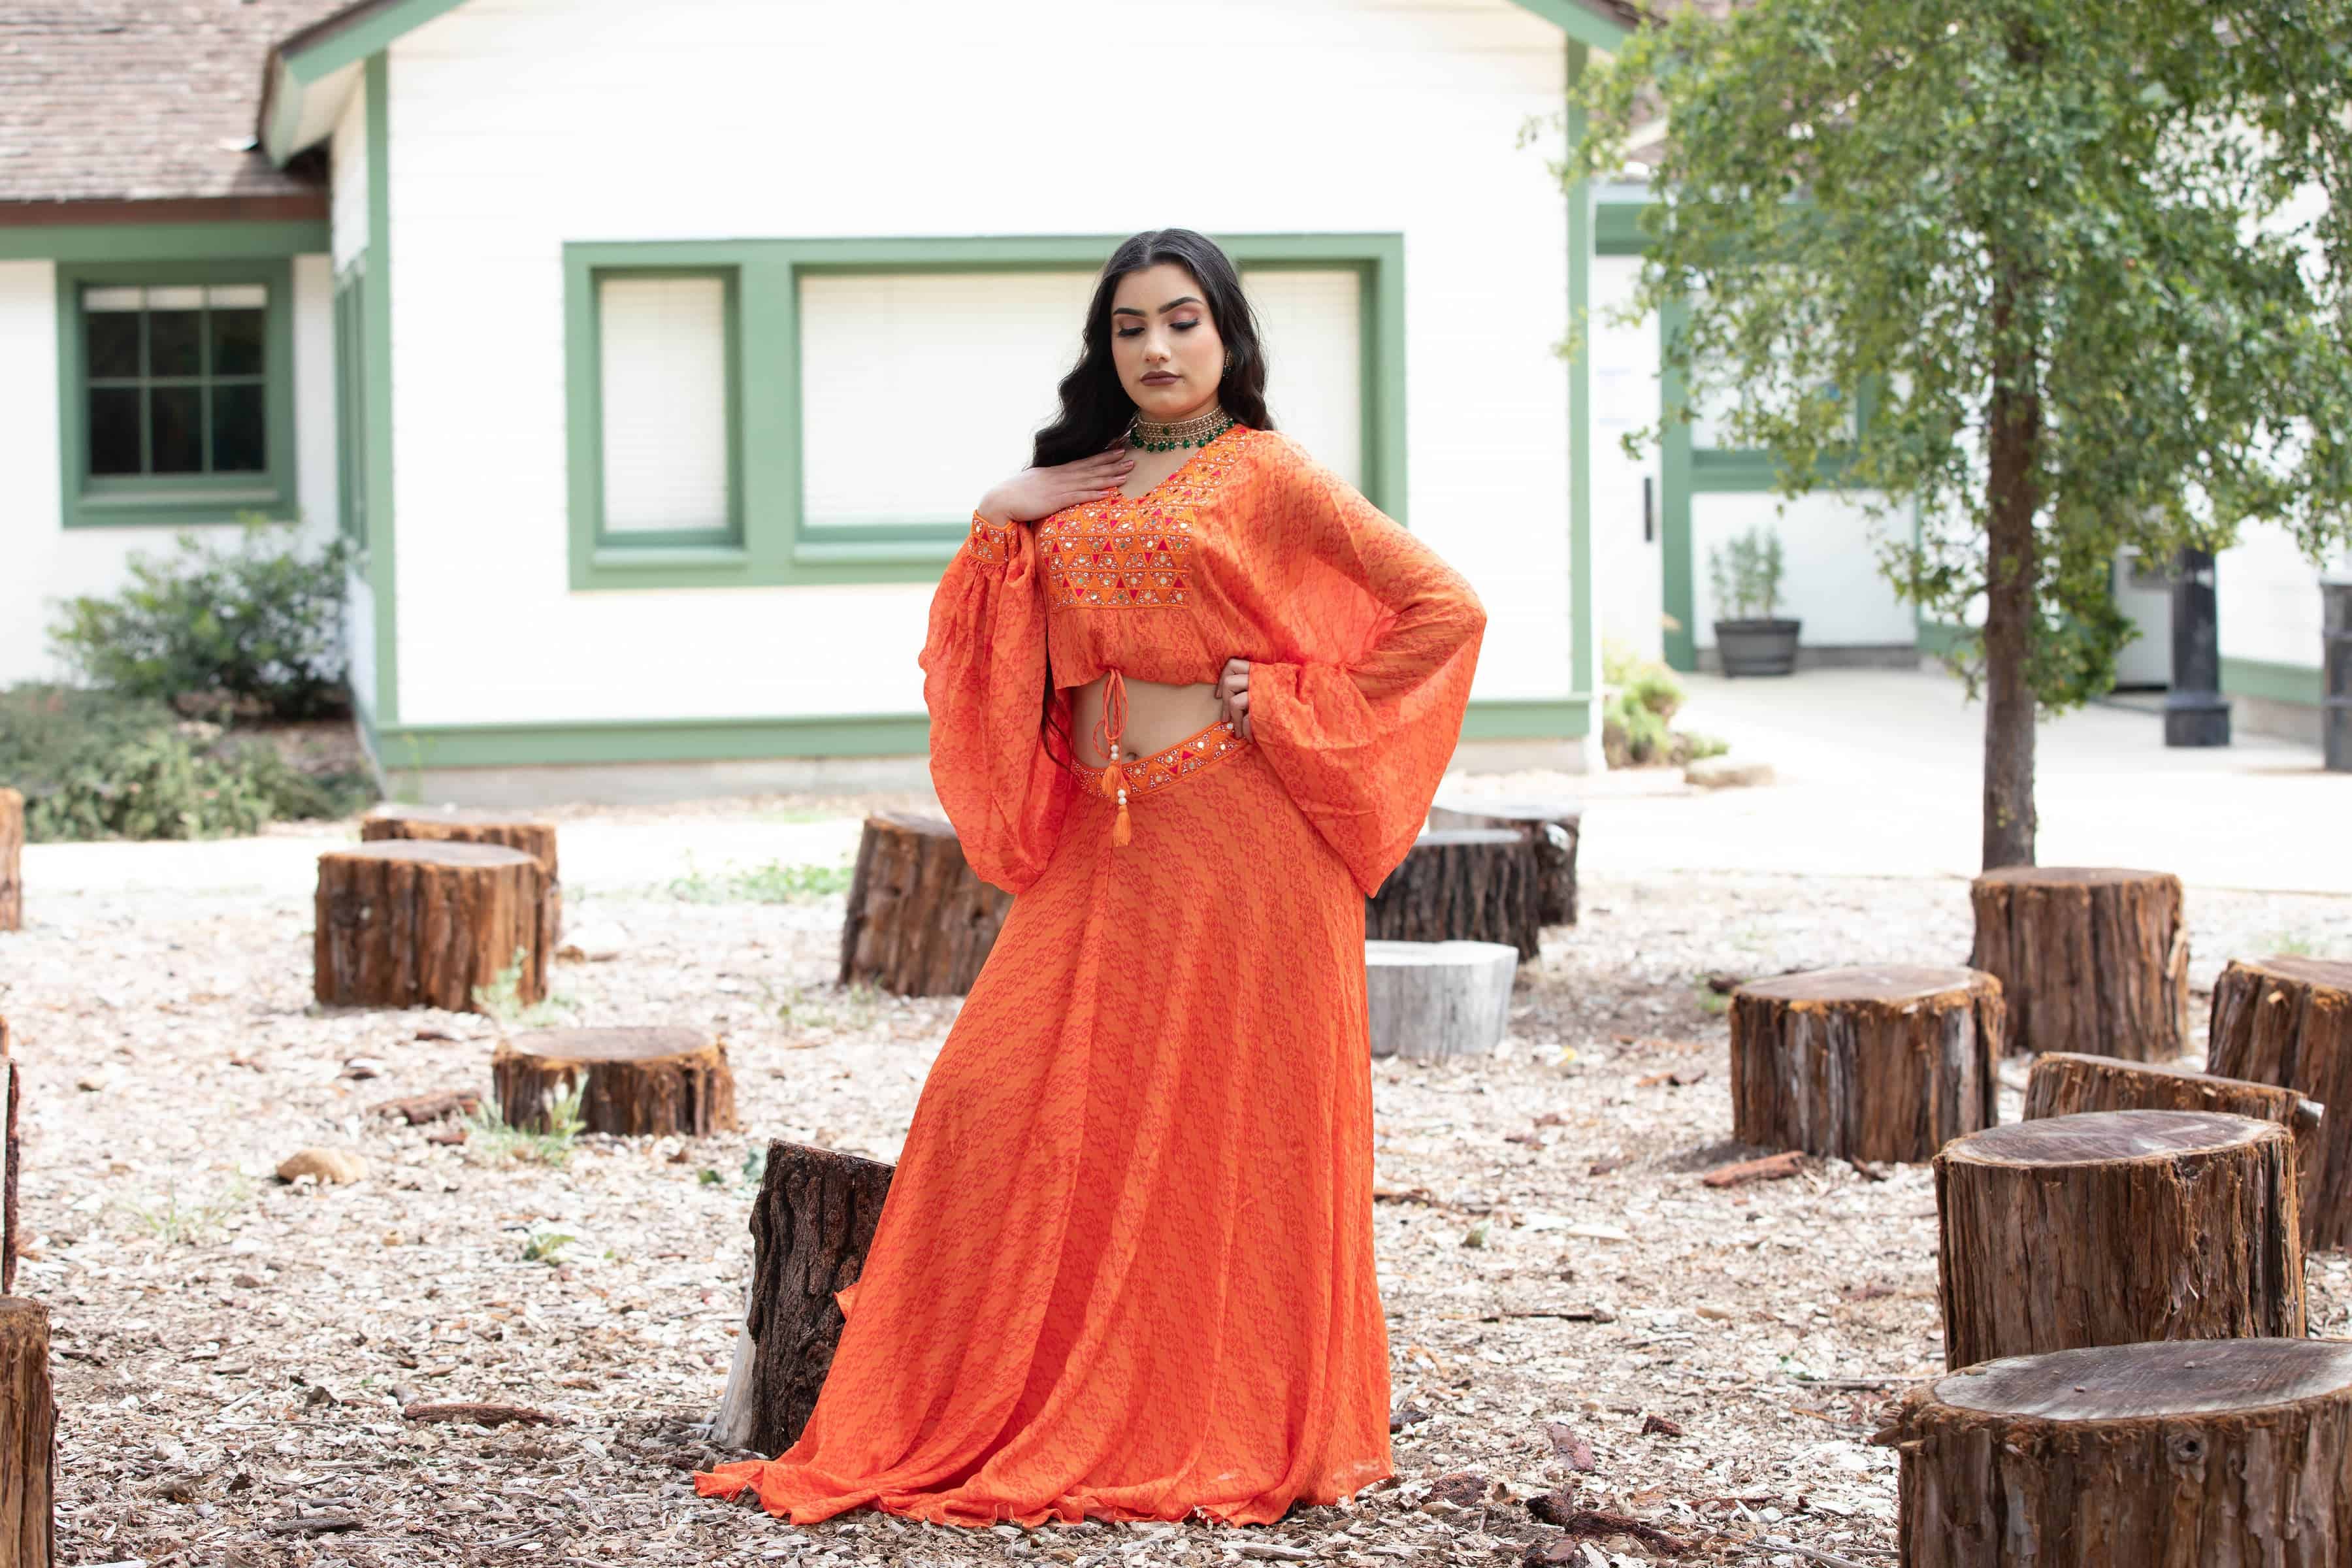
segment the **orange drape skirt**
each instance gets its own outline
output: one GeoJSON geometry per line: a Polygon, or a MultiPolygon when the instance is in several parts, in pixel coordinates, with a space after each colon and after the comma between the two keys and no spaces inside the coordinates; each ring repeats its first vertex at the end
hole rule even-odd
{"type": "Polygon", "coordinates": [[[843,1298],[848,1319],[814,1415],[798,1442],[778,1459],[726,1465],[696,1479],[702,1494],[733,1498],[749,1485],[770,1511],[808,1523],[864,1504],[943,1524],[1208,1518],[1270,1523],[1294,1501],[1333,1502],[1390,1474],[1388,1347],[1371,1246],[1372,1126],[1363,962],[1364,900],[1254,746],[1213,725],[1182,762],[1130,774],[1131,841],[1113,845],[1114,805],[1089,787],[1071,809],[1047,871],[1015,903],[924,1085],[861,1279],[843,1298]]]}

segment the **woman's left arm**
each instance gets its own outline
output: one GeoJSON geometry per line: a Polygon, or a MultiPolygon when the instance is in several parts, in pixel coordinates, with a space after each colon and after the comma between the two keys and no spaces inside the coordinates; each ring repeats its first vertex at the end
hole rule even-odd
{"type": "Polygon", "coordinates": [[[1412,845],[1458,740],[1486,616],[1469,583],[1429,548],[1338,477],[1303,461],[1273,478],[1266,538],[1296,564],[1284,574],[1289,595],[1326,596],[1328,609],[1310,603],[1296,606],[1302,620],[1337,626],[1362,614],[1366,595],[1378,611],[1362,650],[1340,662],[1248,661],[1246,714],[1249,730],[1293,799],[1342,860],[1364,895],[1371,896],[1412,845]]]}

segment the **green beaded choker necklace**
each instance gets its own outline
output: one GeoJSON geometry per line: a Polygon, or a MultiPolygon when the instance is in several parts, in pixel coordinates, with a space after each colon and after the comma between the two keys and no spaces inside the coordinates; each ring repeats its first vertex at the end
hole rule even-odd
{"type": "Polygon", "coordinates": [[[1139,415],[1132,420],[1125,438],[1128,445],[1139,450],[1161,451],[1205,446],[1235,424],[1234,418],[1220,407],[1187,421],[1170,423],[1149,422],[1139,415]]]}

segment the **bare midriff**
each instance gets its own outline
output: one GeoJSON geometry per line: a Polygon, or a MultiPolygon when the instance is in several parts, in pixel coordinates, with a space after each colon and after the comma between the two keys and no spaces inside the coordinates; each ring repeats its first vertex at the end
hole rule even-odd
{"type": "MultiPolygon", "coordinates": [[[[1220,719],[1220,709],[1213,683],[1169,684],[1121,678],[1127,698],[1124,722],[1117,737],[1121,759],[1141,756],[1183,741],[1220,719]]],[[[1110,677],[1108,673],[1073,689],[1073,727],[1077,760],[1086,766],[1103,767],[1110,759],[1095,740],[1098,721],[1104,718],[1106,691],[1110,677]]]]}

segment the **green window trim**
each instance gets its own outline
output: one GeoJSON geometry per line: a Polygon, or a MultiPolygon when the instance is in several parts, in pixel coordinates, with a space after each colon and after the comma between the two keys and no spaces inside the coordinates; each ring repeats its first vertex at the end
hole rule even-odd
{"type": "MultiPolygon", "coordinates": [[[[933,581],[966,532],[968,518],[918,519],[854,529],[810,528],[803,522],[799,284],[802,274],[1065,270],[1093,274],[1118,242],[1117,236],[789,239],[567,243],[564,247],[569,584],[576,591],[933,581]],[[727,277],[731,538],[696,542],[671,535],[610,536],[602,530],[602,422],[597,300],[603,276],[719,275],[727,277]]],[[[1361,278],[1360,338],[1365,493],[1388,514],[1404,522],[1403,237],[1394,233],[1219,237],[1236,266],[1250,269],[1354,268],[1361,278]]]]}
{"type": "Polygon", "coordinates": [[[256,510],[282,521],[299,516],[293,374],[293,290],[289,259],[61,262],[57,268],[59,433],[62,524],[67,529],[130,526],[180,527],[232,522],[240,510],[256,510]],[[261,284],[267,290],[264,352],[266,468],[254,473],[92,477],[90,473],[83,290],[96,287],[261,284]]]}
{"type": "Polygon", "coordinates": [[[366,517],[365,427],[367,405],[366,303],[365,253],[361,254],[336,279],[333,304],[336,361],[338,518],[342,535],[362,548],[368,542],[366,517]]]}

